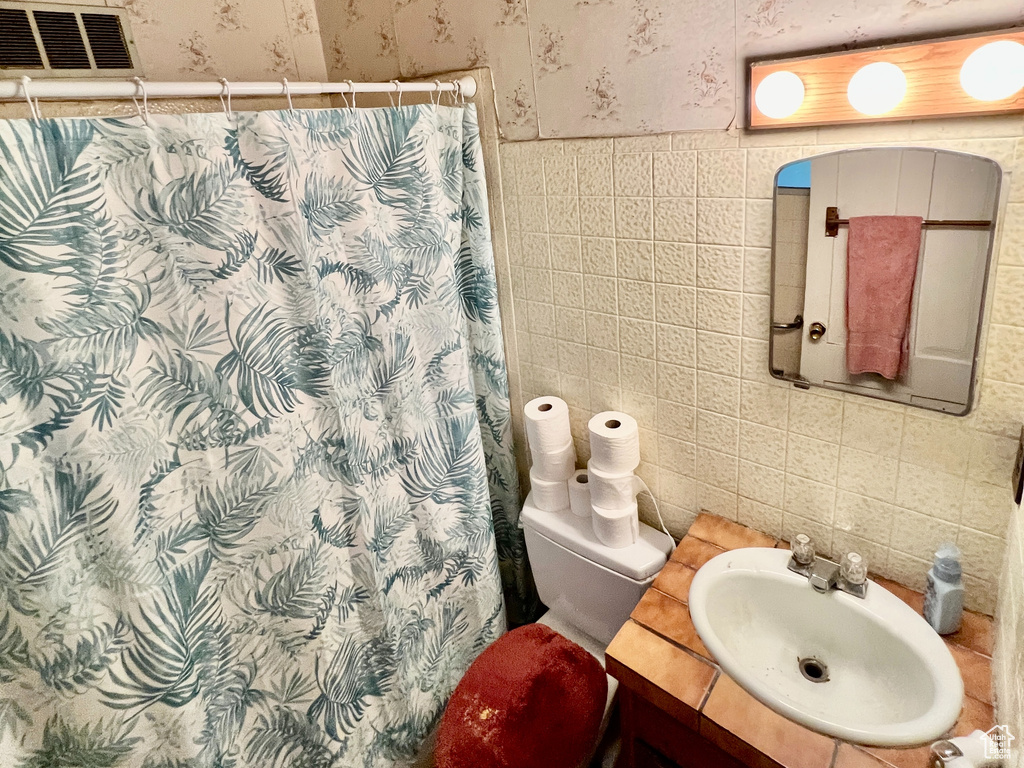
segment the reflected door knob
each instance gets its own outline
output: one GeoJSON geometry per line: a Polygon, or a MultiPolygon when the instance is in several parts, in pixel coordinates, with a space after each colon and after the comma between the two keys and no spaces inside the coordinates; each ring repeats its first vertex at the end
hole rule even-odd
{"type": "Polygon", "coordinates": [[[826,334],[826,327],[820,322],[814,322],[809,327],[809,336],[812,341],[817,341],[826,334]]]}

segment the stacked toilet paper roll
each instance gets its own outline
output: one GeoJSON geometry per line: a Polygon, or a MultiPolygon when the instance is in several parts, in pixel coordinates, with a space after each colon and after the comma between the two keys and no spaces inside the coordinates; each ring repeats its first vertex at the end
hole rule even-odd
{"type": "Polygon", "coordinates": [[[581,469],[576,471],[568,483],[569,489],[570,510],[576,516],[585,518],[591,516],[591,497],[588,470],[581,469]]]}
{"type": "Polygon", "coordinates": [[[596,537],[607,546],[620,549],[636,542],[639,532],[638,512],[636,498],[643,485],[633,472],[640,462],[638,422],[627,414],[615,411],[607,411],[595,415],[589,422],[591,456],[588,466],[589,489],[592,512],[592,524],[596,537]]]}
{"type": "Polygon", "coordinates": [[[546,511],[563,510],[570,507],[569,480],[576,470],[576,456],[571,437],[568,406],[562,399],[555,397],[538,397],[526,404],[524,411],[527,435],[532,459],[530,474],[533,503],[540,509],[546,511]]]}

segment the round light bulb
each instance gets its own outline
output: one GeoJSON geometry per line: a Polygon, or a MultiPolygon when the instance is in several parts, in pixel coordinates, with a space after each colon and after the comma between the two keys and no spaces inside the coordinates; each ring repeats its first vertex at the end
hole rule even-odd
{"type": "Polygon", "coordinates": [[[1024,45],[1012,40],[1000,40],[983,45],[968,56],[960,70],[960,83],[969,96],[981,101],[994,101],[1008,98],[1024,87],[1024,45]]]}
{"type": "Polygon", "coordinates": [[[790,116],[799,109],[804,99],[805,89],[802,80],[794,73],[787,71],[778,71],[770,74],[761,81],[755,92],[754,99],[758,110],[767,117],[775,119],[782,119],[790,116]]]}
{"type": "Polygon", "coordinates": [[[853,75],[848,86],[848,99],[852,107],[860,113],[872,116],[884,114],[895,108],[902,100],[906,92],[907,85],[906,76],[898,66],[888,62],[876,62],[864,66],[853,75]]]}

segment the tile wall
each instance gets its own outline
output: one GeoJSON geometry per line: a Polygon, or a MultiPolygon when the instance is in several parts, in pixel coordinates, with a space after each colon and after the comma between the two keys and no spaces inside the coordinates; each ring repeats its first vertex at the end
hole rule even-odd
{"type": "Polygon", "coordinates": [[[998,722],[1007,725],[1017,739],[1013,759],[1007,762],[1007,768],[1024,768],[1024,747],[1019,745],[1024,734],[1024,519],[1019,509],[1015,509],[1013,518],[1007,534],[1007,548],[1000,588],[999,604],[996,611],[996,649],[993,661],[996,699],[998,706],[998,722]]]}
{"type": "MultiPolygon", "coordinates": [[[[963,550],[968,606],[990,613],[994,609],[1009,512],[1008,482],[1024,409],[1024,184],[1009,184],[986,322],[980,401],[970,416],[959,418],[822,390],[799,391],[767,375],[767,330],[773,174],[781,163],[842,147],[881,144],[936,146],[991,156],[1010,172],[1024,155],[1024,117],[1013,117],[767,133],[696,132],[628,138],[502,143],[500,167],[511,271],[511,300],[505,319],[515,411],[534,395],[558,394],[568,401],[581,465],[588,456],[586,422],[594,412],[617,408],[635,415],[641,426],[643,462],[638,472],[656,493],[670,530],[681,535],[701,508],[781,538],[808,531],[824,554],[861,551],[875,572],[920,590],[933,550],[943,540],[955,540],[963,550]]],[[[521,468],[527,467],[525,438],[517,421],[521,468]]]]}

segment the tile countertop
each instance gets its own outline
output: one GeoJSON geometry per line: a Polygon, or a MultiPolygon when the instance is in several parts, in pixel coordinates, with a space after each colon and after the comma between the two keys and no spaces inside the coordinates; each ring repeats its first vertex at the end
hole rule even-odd
{"type": "MultiPolygon", "coordinates": [[[[780,715],[754,699],[716,666],[693,626],[686,603],[693,575],[705,562],[723,551],[744,547],[786,547],[785,543],[714,515],[701,514],[606,651],[607,670],[615,679],[727,752],[749,765],[795,768],[920,768],[928,764],[929,746],[906,749],[860,747],[812,731],[780,715]]],[[[953,735],[965,735],[977,729],[988,730],[994,723],[991,679],[992,619],[965,610],[961,630],[944,638],[961,671],[965,689],[964,706],[953,735]]],[[[923,595],[886,579],[872,578],[921,613],[923,595]]]]}

